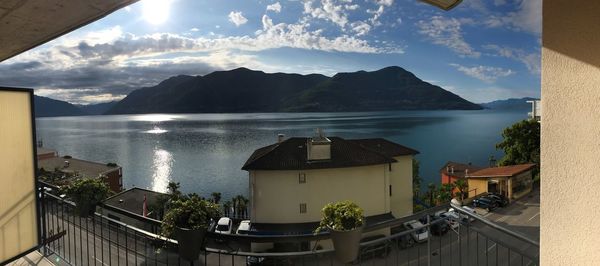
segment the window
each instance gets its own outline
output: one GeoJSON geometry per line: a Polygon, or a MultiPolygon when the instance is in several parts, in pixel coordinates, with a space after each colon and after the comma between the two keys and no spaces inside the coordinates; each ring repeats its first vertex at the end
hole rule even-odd
{"type": "Polygon", "coordinates": [[[304,173],[299,173],[299,183],[301,184],[306,183],[306,174],[304,173]]]}
{"type": "Polygon", "coordinates": [[[389,185],[389,195],[391,198],[392,194],[392,185],[389,185]]]}
{"type": "Polygon", "coordinates": [[[300,206],[300,213],[306,213],[307,209],[306,203],[301,203],[300,206]]]}

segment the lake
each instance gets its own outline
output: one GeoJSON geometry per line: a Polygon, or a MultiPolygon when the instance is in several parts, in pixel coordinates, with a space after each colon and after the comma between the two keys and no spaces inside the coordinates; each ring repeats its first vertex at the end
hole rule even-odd
{"type": "Polygon", "coordinates": [[[182,191],[187,193],[194,192],[207,197],[213,192],[221,192],[225,200],[239,194],[248,196],[248,174],[240,168],[255,149],[275,143],[279,133],[289,136],[313,136],[316,128],[322,128],[327,136],[339,136],[345,138],[370,138],[381,137],[418,150],[424,187],[430,182],[440,184],[439,170],[447,161],[470,162],[476,165],[487,165],[490,154],[500,159],[503,153],[495,149],[495,144],[501,140],[501,130],[527,117],[527,111],[510,111],[478,110],[474,111],[409,111],[342,113],[262,113],[240,114],[157,114],[40,118],[36,119],[38,141],[42,140],[45,147],[56,149],[60,154],[88,160],[103,162],[115,162],[123,167],[123,180],[125,188],[138,187],[164,192],[169,181],[181,182],[182,191]]]}

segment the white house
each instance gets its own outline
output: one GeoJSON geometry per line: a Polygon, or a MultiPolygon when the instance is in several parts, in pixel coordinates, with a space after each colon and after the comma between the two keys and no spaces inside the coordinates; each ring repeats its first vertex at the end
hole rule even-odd
{"type": "Polygon", "coordinates": [[[412,214],[412,158],[418,151],[381,138],[348,140],[338,137],[326,137],[322,134],[314,138],[296,137],[286,139],[280,138],[277,143],[258,149],[249,158],[242,169],[249,172],[250,207],[252,230],[274,233],[288,234],[293,233],[310,233],[321,219],[321,210],[327,203],[345,200],[352,200],[362,208],[367,219],[367,224],[412,214]]]}

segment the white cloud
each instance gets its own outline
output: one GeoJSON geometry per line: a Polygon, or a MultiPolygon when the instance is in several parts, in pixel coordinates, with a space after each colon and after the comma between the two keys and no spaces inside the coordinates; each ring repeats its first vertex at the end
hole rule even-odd
{"type": "Polygon", "coordinates": [[[281,11],[282,6],[281,5],[279,2],[277,2],[273,4],[267,6],[266,9],[268,11],[272,11],[276,13],[280,13],[281,11]]]}
{"type": "Polygon", "coordinates": [[[194,32],[198,32],[199,30],[200,29],[193,27],[195,28],[191,28],[190,31],[194,32]]]}
{"type": "Polygon", "coordinates": [[[304,13],[312,17],[325,20],[330,21],[336,24],[342,28],[344,28],[348,22],[348,15],[344,11],[344,4],[339,4],[334,0],[320,0],[320,6],[313,7],[313,1],[308,1],[304,2],[304,13]]]}
{"type": "Polygon", "coordinates": [[[512,59],[520,62],[524,64],[531,74],[541,74],[541,56],[540,52],[528,53],[521,49],[500,46],[493,44],[488,44],[481,47],[494,52],[493,56],[498,56],[512,59]]]}
{"type": "Polygon", "coordinates": [[[518,10],[514,12],[510,12],[506,15],[502,16],[494,15],[488,17],[484,23],[489,27],[506,27],[513,30],[524,31],[537,35],[541,35],[542,15],[542,0],[521,0],[519,4],[518,10]]]}
{"type": "Polygon", "coordinates": [[[375,2],[379,5],[388,6],[388,7],[392,5],[394,1],[395,0],[375,0],[375,2]]]}
{"type": "Polygon", "coordinates": [[[231,11],[228,16],[229,17],[229,21],[236,25],[238,27],[248,22],[248,21],[243,15],[241,11],[231,11]]]}
{"type": "Polygon", "coordinates": [[[419,29],[419,33],[425,36],[435,44],[445,46],[452,50],[460,56],[464,56],[477,58],[482,54],[477,51],[467,43],[464,39],[460,20],[453,18],[444,18],[440,16],[435,16],[428,20],[421,20],[416,23],[416,25],[419,29]]]}
{"type": "Polygon", "coordinates": [[[467,67],[457,64],[449,64],[454,67],[461,72],[467,75],[472,77],[483,81],[489,83],[491,83],[502,77],[506,77],[511,75],[515,73],[515,72],[509,69],[504,69],[499,67],[483,66],[482,65],[471,67],[467,67]]]}
{"type": "Polygon", "coordinates": [[[366,23],[361,21],[359,21],[351,23],[352,30],[356,33],[357,36],[361,36],[365,35],[371,30],[371,26],[370,25],[366,23]]]}
{"type": "Polygon", "coordinates": [[[348,10],[357,10],[360,6],[358,4],[354,4],[350,5],[346,4],[348,5],[344,5],[345,9],[348,10]]]}

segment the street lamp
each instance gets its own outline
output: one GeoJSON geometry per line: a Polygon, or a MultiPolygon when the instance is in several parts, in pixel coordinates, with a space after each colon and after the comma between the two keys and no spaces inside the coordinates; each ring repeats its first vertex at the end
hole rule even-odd
{"type": "Polygon", "coordinates": [[[463,1],[461,0],[419,0],[421,1],[440,8],[447,11],[455,7],[461,3],[463,1]]]}

